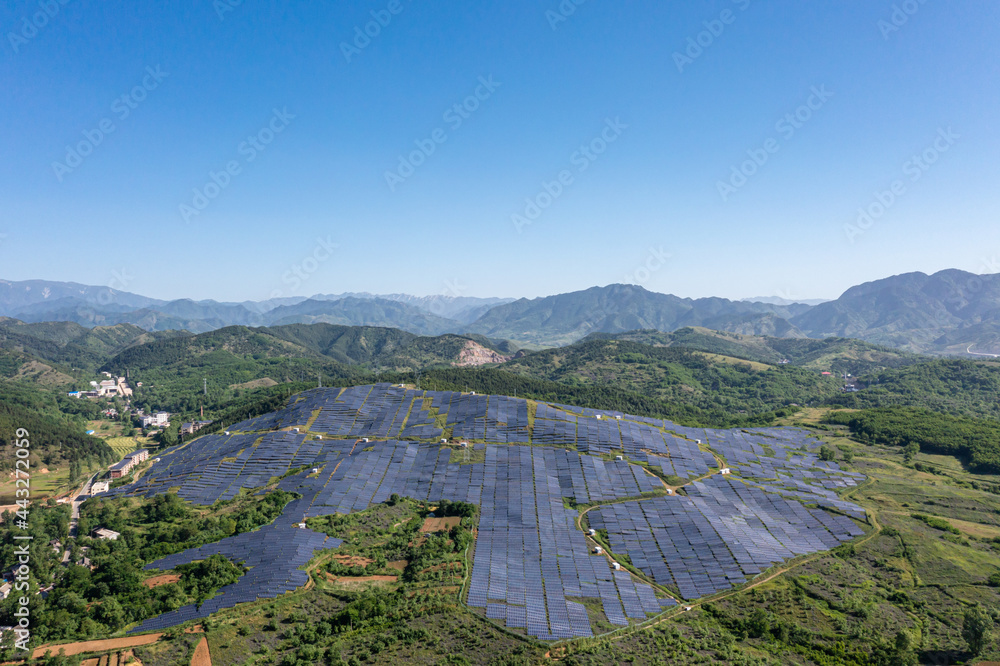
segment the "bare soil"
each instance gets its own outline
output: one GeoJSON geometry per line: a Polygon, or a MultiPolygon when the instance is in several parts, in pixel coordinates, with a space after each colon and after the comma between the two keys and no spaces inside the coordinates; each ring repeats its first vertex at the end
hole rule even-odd
{"type": "Polygon", "coordinates": [[[347,566],[359,566],[364,567],[373,562],[374,560],[360,556],[344,555],[335,555],[334,560],[340,564],[347,566]]]}
{"type": "Polygon", "coordinates": [[[180,576],[176,574],[162,574],[164,575],[155,576],[144,580],[143,583],[146,587],[151,589],[159,586],[176,582],[180,580],[180,576]]]}
{"type": "Polygon", "coordinates": [[[61,650],[68,656],[93,652],[99,652],[127,648],[155,643],[162,637],[163,633],[157,633],[137,636],[131,636],[119,638],[89,641],[84,641],[73,643],[44,646],[35,649],[32,655],[32,659],[38,659],[44,656],[47,651],[55,655],[61,650]]]}
{"type": "Polygon", "coordinates": [[[211,666],[212,662],[207,638],[203,637],[197,645],[191,662],[191,666],[211,666]]]}
{"type": "Polygon", "coordinates": [[[423,533],[431,533],[449,531],[460,524],[461,519],[458,515],[453,517],[444,517],[426,518],[420,530],[423,533]]]}

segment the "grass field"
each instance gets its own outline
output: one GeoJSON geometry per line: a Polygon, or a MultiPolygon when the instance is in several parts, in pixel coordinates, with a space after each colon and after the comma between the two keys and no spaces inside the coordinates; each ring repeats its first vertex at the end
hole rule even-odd
{"type": "Polygon", "coordinates": [[[747,367],[758,372],[762,372],[770,369],[774,366],[759,362],[708,352],[697,351],[692,353],[714,362],[747,367]]]}
{"type": "Polygon", "coordinates": [[[125,455],[143,447],[138,438],[132,437],[125,437],[119,436],[117,437],[110,437],[104,441],[112,448],[119,460],[125,456],[125,455]]]}
{"type": "MultiPolygon", "coordinates": [[[[32,500],[36,501],[59,496],[78,488],[89,475],[105,468],[97,463],[92,463],[89,469],[83,469],[81,478],[71,483],[69,478],[70,470],[68,465],[51,469],[43,466],[30,470],[30,487],[32,500]]],[[[13,476],[8,475],[0,485],[0,505],[14,504],[15,496],[15,481],[13,476]]]]}

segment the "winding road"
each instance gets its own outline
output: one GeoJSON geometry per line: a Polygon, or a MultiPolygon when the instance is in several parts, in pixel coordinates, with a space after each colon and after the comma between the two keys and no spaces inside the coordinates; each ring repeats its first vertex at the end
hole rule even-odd
{"type": "Polygon", "coordinates": [[[1000,358],[1000,354],[973,352],[971,351],[972,343],[967,348],[967,353],[971,355],[984,356],[994,358],[1000,358]]]}

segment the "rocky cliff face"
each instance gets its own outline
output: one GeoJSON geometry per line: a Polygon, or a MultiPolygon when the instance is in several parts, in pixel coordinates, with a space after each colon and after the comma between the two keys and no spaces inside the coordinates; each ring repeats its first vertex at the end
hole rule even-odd
{"type": "Polygon", "coordinates": [[[462,350],[460,351],[458,360],[452,364],[458,367],[480,366],[485,364],[494,363],[504,363],[513,357],[503,355],[497,352],[484,347],[472,340],[468,340],[462,350]]]}

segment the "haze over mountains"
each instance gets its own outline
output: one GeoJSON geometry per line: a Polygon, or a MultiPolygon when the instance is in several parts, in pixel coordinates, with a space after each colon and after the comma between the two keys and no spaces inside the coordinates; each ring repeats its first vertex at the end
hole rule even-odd
{"type": "Polygon", "coordinates": [[[321,295],[233,303],[184,299],[165,301],[103,287],[38,280],[16,282],[0,281],[0,315],[27,322],[70,321],[89,327],[128,323],[149,331],[186,330],[197,334],[233,325],[258,326],[322,323],[350,326],[394,327],[418,335],[433,336],[447,333],[478,334],[496,340],[506,339],[529,345],[554,346],[569,344],[593,333],[616,333],[644,329],[668,332],[693,326],[743,334],[787,338],[849,337],[916,352],[1000,354],[1000,275],[978,275],[958,270],[946,270],[930,275],[914,272],[853,286],[836,300],[814,304],[789,302],[778,298],[736,301],[720,298],[693,299],[652,292],[639,286],[619,284],[533,299],[358,294],[321,295]]]}

